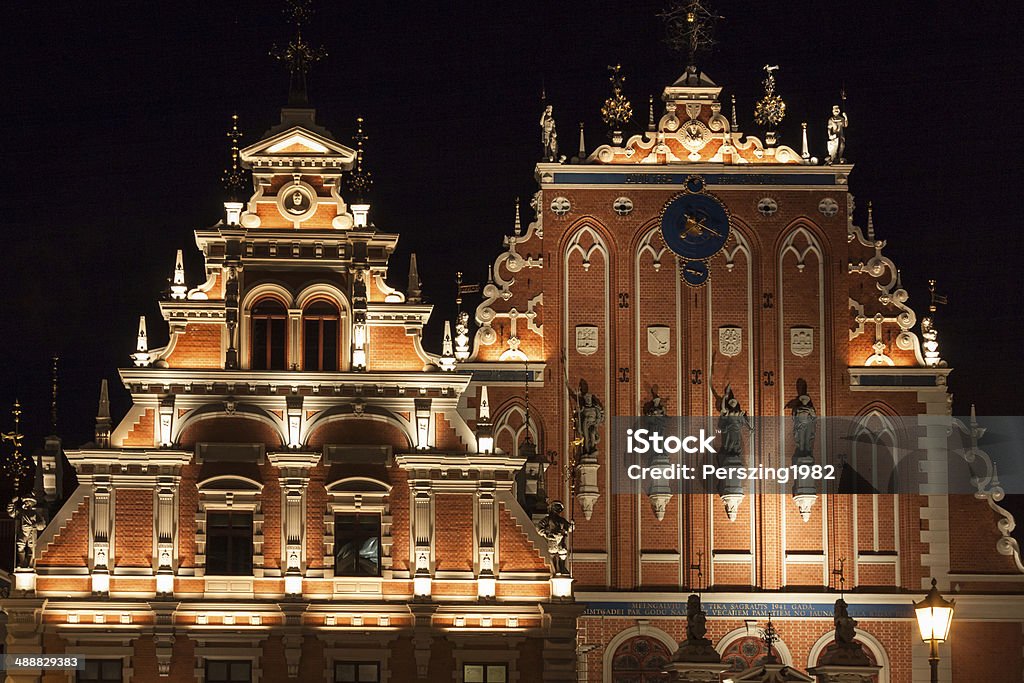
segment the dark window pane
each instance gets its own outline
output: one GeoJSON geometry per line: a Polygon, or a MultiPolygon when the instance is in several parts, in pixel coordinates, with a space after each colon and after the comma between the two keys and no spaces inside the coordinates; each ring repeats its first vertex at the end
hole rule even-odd
{"type": "Polygon", "coordinates": [[[252,679],[251,671],[252,665],[250,661],[242,660],[205,660],[205,683],[251,683],[252,679]]]}
{"type": "Polygon", "coordinates": [[[339,576],[379,576],[381,567],[381,523],[379,514],[371,513],[344,513],[336,516],[335,527],[335,574],[339,576]]]}
{"type": "Polygon", "coordinates": [[[253,533],[252,526],[252,514],[248,512],[211,512],[207,514],[206,575],[221,575],[248,576],[252,574],[253,533]]]}
{"type": "Polygon", "coordinates": [[[380,679],[380,666],[378,662],[335,662],[335,670],[334,683],[379,683],[380,679]]]}
{"type": "Polygon", "coordinates": [[[286,369],[286,329],[287,321],[282,319],[274,319],[270,321],[270,333],[268,343],[270,347],[270,370],[282,370],[286,369]]]}
{"type": "Polygon", "coordinates": [[[78,683],[122,683],[122,666],[123,664],[121,659],[115,659],[101,660],[93,659],[91,660],[86,660],[84,669],[78,671],[75,680],[78,683]]]}

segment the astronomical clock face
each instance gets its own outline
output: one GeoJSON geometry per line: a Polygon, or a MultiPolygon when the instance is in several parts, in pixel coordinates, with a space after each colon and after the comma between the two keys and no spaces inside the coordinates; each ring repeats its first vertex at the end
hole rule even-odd
{"type": "Polygon", "coordinates": [[[713,196],[705,193],[703,180],[697,177],[687,178],[685,193],[672,199],[665,208],[662,215],[662,235],[667,246],[680,257],[680,273],[684,281],[691,286],[700,286],[707,280],[709,273],[705,262],[724,247],[729,237],[730,230],[729,215],[725,207],[713,196]]]}

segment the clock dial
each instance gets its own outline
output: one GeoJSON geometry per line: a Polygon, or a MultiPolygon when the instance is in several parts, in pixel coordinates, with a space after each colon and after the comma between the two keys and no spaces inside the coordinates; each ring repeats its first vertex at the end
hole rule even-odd
{"type": "Polygon", "coordinates": [[[703,285],[709,279],[709,272],[707,264],[702,261],[688,261],[680,265],[681,277],[688,285],[695,287],[703,285]]]}
{"type": "Polygon", "coordinates": [[[724,206],[711,196],[699,193],[679,195],[669,203],[662,215],[662,235],[668,247],[675,253],[684,259],[691,261],[700,261],[710,258],[724,246],[729,237],[730,227],[728,214],[724,206]]]}

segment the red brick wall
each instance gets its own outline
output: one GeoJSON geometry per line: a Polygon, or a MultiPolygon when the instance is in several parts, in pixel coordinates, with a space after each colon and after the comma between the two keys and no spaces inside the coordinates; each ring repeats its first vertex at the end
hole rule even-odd
{"type": "Polygon", "coordinates": [[[183,334],[178,336],[173,352],[166,360],[170,368],[222,368],[221,353],[221,338],[222,330],[220,324],[187,324],[183,334]]]}
{"type": "Polygon", "coordinates": [[[73,513],[66,526],[57,533],[52,544],[41,551],[37,561],[37,566],[86,566],[88,562],[89,524],[89,509],[90,499],[86,498],[73,513]]]}
{"type": "Polygon", "coordinates": [[[473,496],[469,494],[437,494],[435,498],[435,520],[434,533],[435,553],[437,561],[436,570],[471,571],[474,565],[473,548],[473,530],[470,522],[473,518],[473,496]]]}
{"type": "Polygon", "coordinates": [[[154,525],[153,504],[153,490],[128,489],[119,487],[116,489],[114,507],[115,517],[114,550],[113,562],[115,567],[152,567],[152,560],[154,525]]]}

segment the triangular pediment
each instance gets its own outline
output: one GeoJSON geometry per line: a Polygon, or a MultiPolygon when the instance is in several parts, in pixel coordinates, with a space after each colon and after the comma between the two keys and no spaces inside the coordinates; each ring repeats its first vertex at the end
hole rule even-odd
{"type": "Polygon", "coordinates": [[[317,165],[349,167],[354,163],[356,154],[354,150],[326,136],[302,126],[293,126],[277,132],[241,150],[240,155],[243,162],[265,165],[288,164],[300,160],[317,165]]]}

